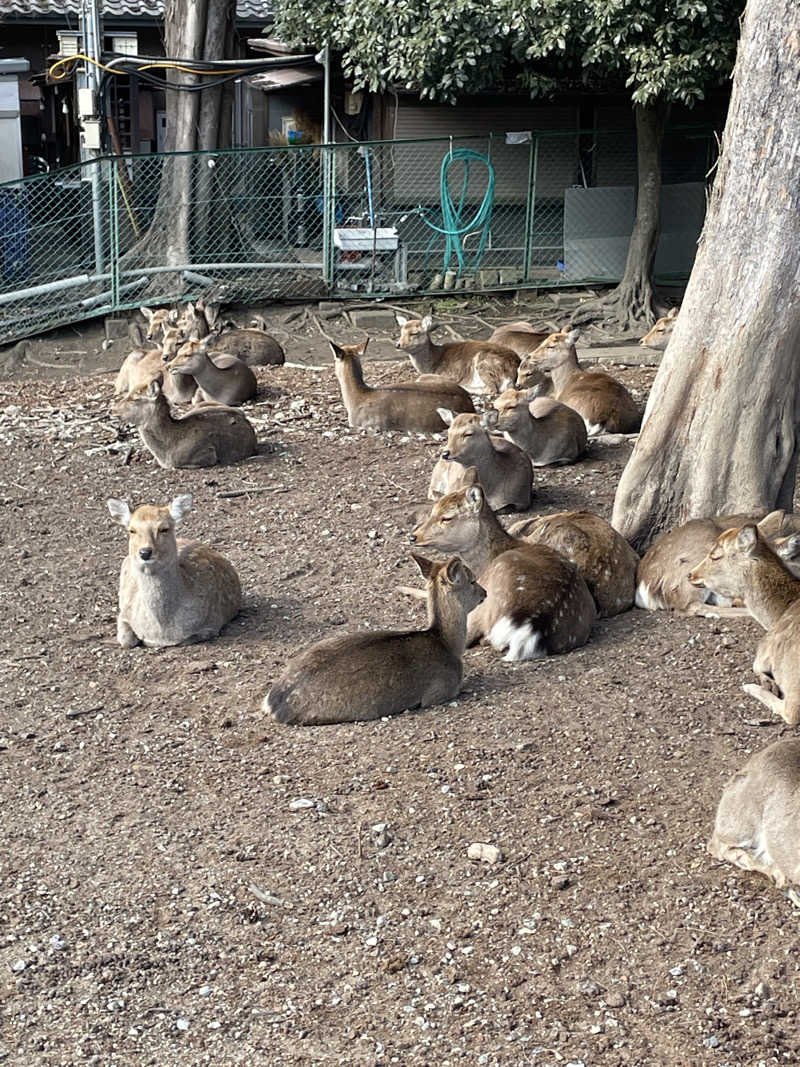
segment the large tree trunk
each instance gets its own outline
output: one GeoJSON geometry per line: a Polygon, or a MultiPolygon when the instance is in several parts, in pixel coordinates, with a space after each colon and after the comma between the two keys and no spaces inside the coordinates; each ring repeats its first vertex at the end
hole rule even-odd
{"type": "MultiPolygon", "coordinates": [[[[191,155],[177,155],[165,159],[161,175],[157,205],[147,235],[125,255],[126,267],[153,261],[179,267],[190,263],[194,245],[202,251],[210,221],[212,168],[199,166],[191,155]]],[[[217,60],[229,57],[233,39],[234,0],[167,0],[165,8],[165,49],[168,56],[183,59],[217,60]]],[[[230,122],[224,121],[221,111],[230,98],[219,85],[199,92],[167,91],[167,151],[184,153],[227,147],[223,137],[230,136],[230,122]]],[[[171,82],[186,85],[199,84],[201,77],[183,72],[169,71],[167,77],[171,82]]],[[[171,291],[175,290],[174,275],[154,279],[153,288],[163,283],[171,291]]]]}
{"type": "Polygon", "coordinates": [[[718,172],[697,256],[681,310],[648,401],[643,429],[617,490],[612,522],[637,547],[643,547],[658,531],[693,517],[721,513],[791,508],[794,494],[800,412],[800,132],[800,7],[795,0],[764,0],[748,5],[735,70],[733,91],[718,172]]]}
{"type": "Polygon", "coordinates": [[[573,318],[573,325],[580,325],[601,319],[623,331],[638,330],[653,324],[657,317],[652,280],[653,265],[659,240],[661,179],[661,152],[665,125],[670,105],[658,102],[649,106],[636,105],[634,109],[637,139],[637,192],[635,221],[629,244],[624,275],[618,286],[606,298],[582,306],[573,318]]]}

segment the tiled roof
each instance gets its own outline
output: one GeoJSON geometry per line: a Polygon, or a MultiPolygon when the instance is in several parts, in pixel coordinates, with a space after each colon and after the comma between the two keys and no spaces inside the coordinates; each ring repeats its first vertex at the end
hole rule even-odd
{"type": "MultiPolygon", "coordinates": [[[[80,0],[0,0],[0,22],[5,18],[20,19],[28,19],[47,18],[54,21],[59,21],[77,17],[80,9],[80,0]]],[[[164,5],[163,0],[101,0],[102,15],[111,18],[132,17],[163,18],[164,5]]],[[[273,0],[236,0],[237,19],[250,21],[267,20],[271,18],[273,11],[273,0]]]]}

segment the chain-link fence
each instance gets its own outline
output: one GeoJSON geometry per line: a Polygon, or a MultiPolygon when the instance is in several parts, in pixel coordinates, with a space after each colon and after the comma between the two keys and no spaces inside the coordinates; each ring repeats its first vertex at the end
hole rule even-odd
{"type": "MultiPolygon", "coordinates": [[[[63,324],[145,303],[164,303],[201,294],[218,301],[261,303],[277,300],[349,295],[373,296],[614,282],[621,277],[635,210],[636,147],[631,133],[574,131],[561,133],[514,133],[475,138],[447,138],[106,158],[0,186],[0,344],[63,324]]],[[[704,216],[706,176],[713,165],[714,140],[708,131],[688,130],[668,133],[663,154],[662,234],[656,264],[657,278],[686,278],[704,216]]]]}

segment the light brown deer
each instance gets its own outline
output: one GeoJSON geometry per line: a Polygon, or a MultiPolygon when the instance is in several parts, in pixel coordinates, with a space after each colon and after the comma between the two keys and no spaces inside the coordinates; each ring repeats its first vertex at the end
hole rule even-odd
{"type": "Polygon", "coordinates": [[[775,511],[766,516],[742,514],[693,519],[661,535],[645,553],[640,562],[637,573],[636,606],[646,610],[669,610],[696,615],[725,616],[747,615],[746,609],[733,606],[733,600],[742,597],[738,588],[730,598],[689,582],[689,572],[711,549],[718,536],[726,530],[751,522],[758,522],[762,534],[769,539],[787,535],[796,528],[797,518],[782,511],[775,511]]]}
{"type": "Polygon", "coordinates": [[[588,440],[585,422],[578,413],[566,405],[550,397],[539,396],[536,390],[507,390],[494,401],[498,419],[491,426],[529,455],[534,467],[572,464],[586,452],[588,440]]]}
{"type": "Polygon", "coordinates": [[[490,343],[502,345],[514,351],[521,360],[536,349],[549,336],[549,332],[537,332],[531,324],[522,321],[500,325],[495,329],[488,339],[490,343]]]}
{"type": "Polygon", "coordinates": [[[668,314],[658,319],[650,331],[641,338],[640,345],[656,349],[665,349],[668,343],[680,309],[676,307],[670,310],[668,314]]]}
{"type": "Polygon", "coordinates": [[[415,382],[374,388],[366,384],[360,360],[368,344],[368,338],[359,345],[340,346],[329,340],[334,357],[334,367],[350,427],[363,429],[426,432],[438,432],[446,427],[438,409],[445,408],[457,412],[471,412],[475,409],[469,394],[449,379],[434,375],[423,375],[415,382]]]}
{"type": "Polygon", "coordinates": [[[431,340],[431,332],[435,327],[430,314],[421,319],[409,320],[399,314],[395,317],[402,331],[395,347],[406,352],[418,373],[442,375],[455,381],[469,392],[480,394],[496,394],[513,385],[516,379],[519,358],[511,349],[484,341],[457,341],[438,345],[431,340]]]}
{"type": "Polygon", "coordinates": [[[742,688],[791,725],[798,725],[800,717],[800,583],[783,563],[753,523],[725,531],[719,536],[708,554],[690,573],[689,582],[728,597],[740,595],[748,611],[767,631],[758,646],[753,666],[759,684],[747,684],[742,688]]]}
{"type": "Polygon", "coordinates": [[[531,460],[525,452],[491,431],[497,420],[497,413],[489,410],[483,414],[457,414],[441,407],[438,412],[448,427],[447,447],[434,467],[428,493],[429,499],[435,499],[462,485],[466,468],[475,467],[476,481],[483,486],[490,507],[497,512],[508,510],[525,511],[530,506],[533,476],[531,460]]]}
{"type": "Polygon", "coordinates": [[[142,305],[139,310],[147,322],[146,339],[152,341],[158,341],[164,330],[170,326],[177,326],[180,316],[175,308],[159,308],[155,310],[142,305]]]}
{"type": "MultiPolygon", "coordinates": [[[[123,363],[115,382],[115,392],[118,396],[139,390],[163,374],[164,364],[174,357],[179,344],[179,332],[177,326],[164,327],[162,345],[152,349],[136,348],[130,352],[123,363]]],[[[197,389],[196,383],[192,378],[176,379],[165,382],[163,389],[170,402],[177,404],[190,403],[197,389]]]]}
{"type": "Polygon", "coordinates": [[[192,508],[191,494],[177,495],[168,507],[141,505],[132,512],[124,500],[108,499],[108,508],[113,520],[129,531],[128,554],[123,562],[120,575],[117,638],[125,649],[141,644],[152,647],[165,647],[212,639],[241,609],[241,592],[239,579],[232,565],[219,553],[198,543],[175,539],[175,527],[192,508]]]}
{"type": "Polygon", "coordinates": [[[509,527],[509,534],[531,542],[548,545],[573,562],[583,577],[595,601],[600,618],[614,616],[633,607],[639,557],[624,538],[603,517],[587,511],[568,511],[520,521],[509,527]]]}
{"type": "Polygon", "coordinates": [[[457,557],[440,564],[412,555],[427,583],[428,627],[422,631],[373,631],[325,638],[292,660],[264,698],[264,711],[272,713],[279,722],[292,725],[317,725],[372,720],[409,710],[448,702],[456,697],[461,687],[468,614],[484,599],[485,593],[468,568],[457,557]]]}
{"type": "Polygon", "coordinates": [[[603,433],[624,434],[639,431],[642,418],[642,410],[623,384],[601,370],[580,370],[575,345],[580,334],[577,329],[553,334],[542,344],[538,361],[539,369],[549,371],[552,378],[555,398],[578,412],[584,420],[589,437],[603,433]]]}
{"type": "Polygon", "coordinates": [[[433,547],[442,552],[457,552],[478,575],[487,595],[485,601],[472,612],[468,620],[467,643],[471,644],[483,637],[498,651],[507,650],[504,658],[509,661],[527,660],[569,651],[587,643],[596,615],[595,603],[584,581],[574,564],[546,545],[532,544],[510,536],[503,528],[490,508],[481,486],[471,486],[446,495],[434,504],[429,516],[412,534],[411,539],[416,545],[433,547]]]}
{"type": "Polygon", "coordinates": [[[765,874],[779,888],[800,882],[800,740],[791,738],[779,740],[753,755],[741,769],[727,782],[718,806],[713,834],[707,848],[710,854],[721,860],[730,862],[746,870],[765,874]]]}
{"type": "Polygon", "coordinates": [[[141,441],[163,469],[198,468],[235,463],[254,454],[257,448],[256,433],[242,411],[216,404],[203,405],[181,417],[173,416],[161,385],[161,374],[153,380],[121,398],[112,410],[116,415],[137,427],[141,441]]]}
{"type": "Polygon", "coordinates": [[[169,363],[168,368],[171,375],[191,377],[196,383],[195,401],[208,400],[231,406],[238,406],[255,397],[258,387],[257,379],[251,368],[234,357],[221,355],[213,361],[207,354],[207,339],[185,342],[179,349],[176,356],[169,363]]]}

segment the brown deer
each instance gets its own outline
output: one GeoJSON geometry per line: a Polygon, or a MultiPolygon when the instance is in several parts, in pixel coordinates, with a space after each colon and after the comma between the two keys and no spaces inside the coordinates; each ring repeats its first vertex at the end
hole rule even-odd
{"type": "Polygon", "coordinates": [[[742,688],[791,725],[800,723],[800,660],[797,655],[800,644],[800,582],[784,564],[760,532],[756,524],[749,524],[727,530],[718,537],[708,554],[689,574],[689,582],[727,597],[741,596],[748,611],[767,631],[758,646],[753,666],[759,684],[747,684],[742,688]]]}
{"type": "Polygon", "coordinates": [[[395,317],[402,331],[395,347],[406,352],[418,373],[442,375],[455,381],[469,392],[480,394],[496,394],[513,385],[516,379],[519,358],[511,349],[484,341],[458,341],[439,345],[433,342],[430,335],[435,326],[430,315],[421,319],[409,320],[399,314],[395,317]]]}
{"type": "Polygon", "coordinates": [[[468,614],[484,599],[485,593],[468,568],[457,557],[440,564],[412,555],[427,583],[428,626],[425,630],[364,632],[326,638],[291,660],[264,700],[264,712],[271,712],[279,722],[292,725],[317,725],[372,720],[409,710],[448,702],[455,698],[461,689],[468,614]]]}
{"type": "Polygon", "coordinates": [[[666,348],[678,315],[679,309],[676,307],[670,310],[668,314],[658,319],[650,331],[641,338],[640,345],[656,349],[662,350],[666,348]]]}
{"type": "Polygon", "coordinates": [[[584,420],[589,437],[601,434],[624,434],[637,432],[641,426],[642,410],[623,384],[601,370],[583,371],[580,367],[575,346],[580,333],[577,329],[553,334],[540,346],[539,369],[549,371],[552,378],[555,398],[578,412],[584,420]]]}
{"type": "Polygon", "coordinates": [[[108,499],[108,509],[113,519],[129,533],[128,555],[123,562],[120,575],[117,639],[121,646],[128,648],[141,644],[152,647],[165,647],[212,639],[241,609],[241,592],[239,579],[232,565],[216,551],[194,542],[175,539],[175,528],[192,508],[192,495],[184,494],[174,498],[168,507],[142,505],[132,512],[124,500],[108,499]]]}
{"type": "Polygon", "coordinates": [[[363,429],[426,432],[438,432],[446,427],[438,409],[444,408],[457,412],[474,412],[474,406],[468,393],[450,380],[436,375],[424,375],[415,382],[375,388],[365,384],[360,358],[365,352],[369,338],[358,345],[340,346],[329,340],[334,357],[334,367],[350,427],[363,429]]]}
{"type": "Polygon", "coordinates": [[[758,872],[773,880],[778,889],[800,881],[800,739],[789,738],[779,740],[753,755],[727,783],[718,806],[713,834],[708,846],[709,854],[721,860],[730,862],[745,870],[758,872]]]}
{"type": "MultiPolygon", "coordinates": [[[[635,603],[637,607],[647,610],[669,610],[696,615],[725,616],[747,615],[746,609],[733,606],[733,599],[741,598],[741,590],[737,589],[732,597],[725,597],[711,590],[691,583],[688,576],[692,566],[708,554],[719,535],[729,529],[750,522],[758,522],[761,533],[770,539],[788,534],[795,528],[796,518],[781,511],[775,511],[766,516],[742,514],[693,519],[661,535],[644,554],[638,566],[635,603]]],[[[782,550],[791,556],[791,548],[785,546],[782,550]]]]}
{"type": "MultiPolygon", "coordinates": [[[[115,381],[115,394],[119,396],[138,391],[163,374],[164,364],[175,356],[179,341],[179,332],[177,326],[164,327],[161,347],[146,349],[141,347],[133,349],[125,359],[115,381]]],[[[170,402],[177,404],[190,403],[197,389],[196,382],[191,378],[176,378],[165,383],[163,388],[170,402]]]]}
{"type": "Polygon", "coordinates": [[[548,545],[573,562],[583,577],[595,601],[600,618],[614,616],[633,607],[639,557],[624,538],[602,517],[588,511],[569,511],[523,520],[509,527],[509,534],[531,542],[548,545]]]}
{"type": "Polygon", "coordinates": [[[578,413],[566,405],[550,397],[539,396],[537,390],[526,391],[509,389],[495,400],[496,419],[490,415],[490,426],[529,455],[534,467],[572,464],[585,453],[588,441],[585,423],[578,413]]]}
{"type": "Polygon", "coordinates": [[[250,327],[226,329],[221,332],[214,330],[207,346],[208,353],[216,361],[217,356],[227,354],[235,357],[249,366],[282,366],[285,362],[285,353],[281,345],[266,329],[266,323],[262,316],[255,316],[250,327]]]}
{"type": "Polygon", "coordinates": [[[257,379],[251,368],[232,356],[217,355],[215,362],[210,358],[207,351],[208,336],[205,340],[184,342],[168,366],[170,375],[193,377],[197,386],[194,401],[207,400],[230,406],[238,406],[255,397],[258,387],[257,379]]]}
{"type": "Polygon", "coordinates": [[[241,411],[216,404],[203,405],[183,416],[175,418],[163,392],[160,373],[156,378],[123,397],[113,408],[114,414],[137,427],[141,441],[163,469],[198,468],[235,463],[254,454],[257,447],[256,434],[250,422],[241,411]]]}
{"type": "Polygon", "coordinates": [[[456,552],[478,573],[480,582],[487,592],[486,600],[472,612],[468,620],[467,643],[472,644],[484,636],[497,651],[507,650],[504,658],[509,661],[527,660],[569,651],[587,643],[596,615],[595,603],[584,581],[574,564],[546,545],[534,544],[512,537],[505,531],[490,508],[481,487],[474,485],[448,494],[435,503],[428,517],[412,534],[411,539],[416,545],[432,547],[442,552],[456,552]]]}
{"type": "Polygon", "coordinates": [[[449,429],[446,449],[434,468],[428,493],[429,499],[435,499],[462,485],[465,468],[476,467],[476,481],[483,486],[490,507],[497,512],[508,510],[525,511],[531,504],[533,472],[531,460],[522,449],[491,432],[497,413],[492,411],[482,414],[457,414],[441,407],[438,412],[449,429]]]}
{"type": "Polygon", "coordinates": [[[180,316],[175,308],[160,308],[155,310],[142,305],[139,310],[147,322],[146,339],[152,341],[157,341],[164,330],[170,326],[177,326],[180,316]]]}
{"type": "Polygon", "coordinates": [[[488,339],[491,344],[498,344],[511,349],[521,360],[535,350],[549,335],[549,331],[544,333],[538,332],[528,322],[520,321],[501,325],[496,328],[488,339]]]}

